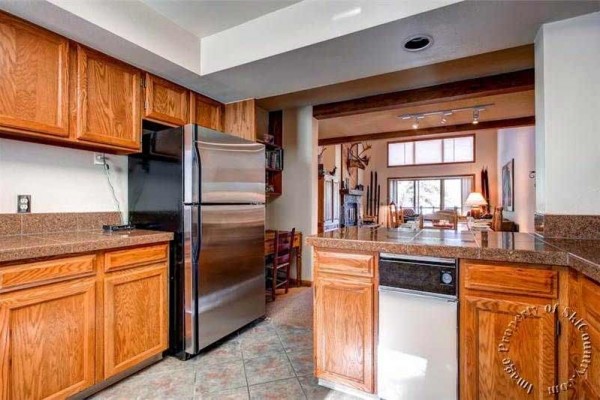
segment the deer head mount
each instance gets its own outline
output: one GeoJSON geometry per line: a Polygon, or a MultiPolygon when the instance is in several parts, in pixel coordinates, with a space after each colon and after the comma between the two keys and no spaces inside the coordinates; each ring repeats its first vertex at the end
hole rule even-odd
{"type": "Polygon", "coordinates": [[[369,156],[364,153],[371,149],[371,145],[367,143],[354,143],[348,148],[347,161],[347,169],[354,168],[365,169],[368,164],[370,160],[369,156]],[[360,149],[362,145],[362,150],[360,149]]]}

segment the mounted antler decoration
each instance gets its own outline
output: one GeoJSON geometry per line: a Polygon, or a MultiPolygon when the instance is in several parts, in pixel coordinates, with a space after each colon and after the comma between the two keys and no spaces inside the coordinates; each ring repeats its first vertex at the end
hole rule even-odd
{"type": "Polygon", "coordinates": [[[364,144],[360,143],[354,143],[348,148],[347,163],[347,169],[354,168],[365,169],[368,164],[370,160],[369,156],[364,153],[371,149],[371,145],[367,143],[364,144]],[[362,144],[362,151],[359,149],[362,144]]]}

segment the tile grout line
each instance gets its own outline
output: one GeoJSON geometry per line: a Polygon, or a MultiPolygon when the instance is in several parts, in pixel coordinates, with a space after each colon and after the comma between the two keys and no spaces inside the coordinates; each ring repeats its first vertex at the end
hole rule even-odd
{"type": "Polygon", "coordinates": [[[304,398],[308,400],[308,397],[304,388],[299,380],[298,376],[291,360],[289,357],[288,353],[285,348],[284,344],[279,333],[279,331],[275,325],[274,327],[275,331],[282,347],[284,351],[284,353],[289,362],[295,377],[296,381],[299,385],[304,396],[304,398]]]}
{"type": "Polygon", "coordinates": [[[246,361],[244,356],[244,352],[242,346],[242,341],[240,332],[238,330],[237,338],[238,336],[239,344],[240,354],[242,361],[244,376],[246,383],[246,390],[248,395],[248,399],[251,400],[250,387],[248,380],[246,369],[246,361]]]}

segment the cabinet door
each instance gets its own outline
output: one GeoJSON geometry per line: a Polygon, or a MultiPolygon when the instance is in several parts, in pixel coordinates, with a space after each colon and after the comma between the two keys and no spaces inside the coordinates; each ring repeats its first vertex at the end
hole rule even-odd
{"type": "Polygon", "coordinates": [[[329,381],[346,385],[368,392],[373,392],[374,334],[374,284],[368,279],[320,276],[316,278],[315,291],[315,346],[316,376],[329,381]]]}
{"type": "Polygon", "coordinates": [[[190,121],[195,124],[211,129],[219,131],[223,131],[223,127],[224,105],[214,100],[192,92],[191,94],[190,121]]]}
{"type": "Polygon", "coordinates": [[[168,310],[167,263],[161,263],[146,267],[106,274],[104,282],[104,355],[104,379],[113,376],[165,350],[168,344],[168,310]]]}
{"type": "Polygon", "coordinates": [[[591,361],[586,372],[576,384],[572,398],[579,400],[600,398],[600,285],[580,274],[571,274],[569,286],[569,303],[571,310],[577,312],[577,318],[583,318],[587,325],[583,331],[579,331],[565,321],[564,325],[569,335],[569,358],[569,374],[578,369],[583,358],[584,345],[582,335],[587,333],[589,337],[587,345],[591,354],[591,361]]]}
{"type": "Polygon", "coordinates": [[[461,348],[460,388],[462,400],[506,399],[546,399],[555,397],[548,394],[548,387],[555,384],[557,363],[556,356],[556,314],[544,312],[544,305],[548,303],[548,299],[513,300],[466,295],[461,298],[460,348],[461,348]],[[523,320],[510,338],[508,353],[498,351],[506,329],[518,313],[529,307],[538,307],[538,314],[523,320]],[[517,384],[517,380],[510,378],[503,363],[504,358],[511,359],[520,376],[532,384],[531,394],[517,384]]]}
{"type": "Polygon", "coordinates": [[[254,98],[224,105],[225,107],[225,125],[224,123],[225,132],[254,142],[257,139],[256,134],[256,107],[254,98]]]}
{"type": "Polygon", "coordinates": [[[135,68],[97,52],[77,45],[75,67],[73,73],[75,77],[75,83],[71,93],[75,103],[71,129],[73,137],[79,140],[101,144],[138,150],[140,146],[141,134],[141,72],[135,68]]]}
{"type": "Polygon", "coordinates": [[[74,282],[49,285],[7,294],[0,296],[0,398],[5,400],[12,399],[63,399],[94,384],[95,316],[95,282],[92,278],[74,282]]]}
{"type": "Polygon", "coordinates": [[[0,15],[0,125],[4,127],[66,137],[69,135],[68,116],[68,40],[57,35],[2,13],[0,15]]]}
{"type": "Polygon", "coordinates": [[[161,78],[146,73],[144,84],[145,92],[144,118],[157,122],[175,126],[181,126],[186,124],[188,120],[189,102],[189,92],[187,89],[161,78]]]}

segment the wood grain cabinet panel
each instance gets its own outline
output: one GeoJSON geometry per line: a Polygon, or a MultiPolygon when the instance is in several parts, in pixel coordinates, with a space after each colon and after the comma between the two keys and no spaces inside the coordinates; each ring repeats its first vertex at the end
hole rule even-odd
{"type": "Polygon", "coordinates": [[[0,295],[0,398],[4,400],[47,399],[63,399],[94,384],[95,298],[95,285],[94,277],[70,282],[44,286],[8,294],[0,295]]]}
{"type": "Polygon", "coordinates": [[[331,276],[320,275],[316,280],[315,287],[315,346],[316,376],[330,381],[347,385],[357,389],[372,393],[374,388],[374,285],[370,280],[353,278],[347,279],[331,276]]]}
{"type": "Polygon", "coordinates": [[[466,296],[461,297],[460,349],[461,353],[460,384],[462,400],[495,399],[542,399],[555,398],[548,395],[547,388],[555,384],[557,360],[556,351],[556,314],[543,312],[543,308],[546,301],[538,299],[516,301],[500,299],[466,296]],[[534,317],[529,317],[522,322],[510,340],[509,353],[498,352],[498,346],[501,342],[505,331],[517,313],[535,306],[540,307],[540,313],[534,317]],[[510,378],[503,363],[504,358],[510,358],[521,376],[533,385],[530,393],[518,385],[516,381],[510,378]]]}
{"type": "Polygon", "coordinates": [[[64,258],[24,264],[19,264],[4,268],[0,268],[0,292],[24,288],[31,286],[79,277],[86,275],[94,274],[96,266],[96,254],[64,258]]]}
{"type": "Polygon", "coordinates": [[[69,100],[68,79],[69,43],[67,39],[8,15],[0,12],[0,127],[46,134],[66,138],[69,134],[68,101],[69,100]]]}
{"type": "Polygon", "coordinates": [[[168,345],[168,286],[167,278],[168,268],[166,262],[146,267],[107,274],[104,281],[104,372],[105,379],[113,376],[166,349],[168,345]]]}
{"type": "Polygon", "coordinates": [[[238,102],[225,104],[225,109],[224,132],[232,134],[251,141],[264,140],[264,135],[268,130],[268,121],[269,117],[266,111],[257,106],[255,99],[249,99],[238,102]]]}
{"type": "MultiPolygon", "coordinates": [[[[573,273],[570,277],[569,284],[569,304],[572,311],[577,312],[577,319],[582,318],[587,324],[584,333],[588,333],[591,346],[591,362],[585,374],[580,378],[570,398],[578,400],[600,399],[600,284],[599,284],[580,274],[573,273]]],[[[582,333],[567,324],[564,329],[569,333],[568,344],[569,375],[579,368],[583,355],[583,346],[582,333]]]]}
{"type": "Polygon", "coordinates": [[[74,139],[106,145],[138,150],[140,149],[141,133],[141,73],[138,69],[80,45],[76,45],[75,54],[71,70],[72,77],[71,91],[74,104],[71,121],[71,133],[74,139]]]}
{"type": "Polygon", "coordinates": [[[331,251],[315,249],[316,271],[319,272],[334,273],[342,275],[350,275],[368,277],[374,277],[375,259],[374,254],[367,253],[345,252],[341,250],[331,251]]]}
{"type": "Polygon", "coordinates": [[[486,263],[480,263],[472,261],[465,261],[463,264],[463,273],[465,276],[465,286],[467,289],[488,291],[509,294],[553,298],[557,298],[558,294],[558,273],[550,267],[533,267],[529,265],[512,264],[510,265],[502,265],[486,263]]]}
{"type": "Polygon", "coordinates": [[[164,79],[146,73],[144,79],[145,95],[144,118],[157,122],[175,126],[181,126],[186,124],[188,120],[189,104],[189,90],[164,79]]]}
{"type": "Polygon", "coordinates": [[[190,122],[207,128],[219,131],[223,131],[223,122],[225,109],[224,105],[214,100],[191,91],[190,106],[190,122]]]}
{"type": "Polygon", "coordinates": [[[106,252],[104,266],[107,272],[121,269],[130,268],[141,265],[150,263],[154,263],[168,259],[168,244],[159,244],[157,245],[153,245],[119,250],[106,252]]]}

